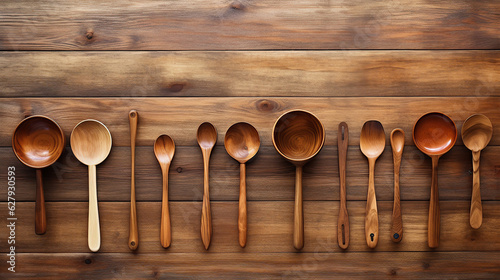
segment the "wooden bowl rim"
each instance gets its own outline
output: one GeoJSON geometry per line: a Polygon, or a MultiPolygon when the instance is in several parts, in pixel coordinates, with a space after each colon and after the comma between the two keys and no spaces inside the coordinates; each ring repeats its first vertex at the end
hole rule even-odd
{"type": "Polygon", "coordinates": [[[412,138],[415,145],[419,150],[426,154],[430,156],[433,156],[442,155],[448,152],[455,144],[458,137],[458,130],[456,126],[456,124],[451,117],[444,113],[436,111],[432,111],[424,114],[420,116],[414,124],[413,126],[412,133],[412,138]],[[428,154],[424,152],[420,149],[420,147],[415,140],[415,128],[418,122],[424,117],[431,114],[438,114],[442,115],[446,117],[453,123],[455,130],[455,135],[453,143],[445,150],[438,154],[428,154]]]}

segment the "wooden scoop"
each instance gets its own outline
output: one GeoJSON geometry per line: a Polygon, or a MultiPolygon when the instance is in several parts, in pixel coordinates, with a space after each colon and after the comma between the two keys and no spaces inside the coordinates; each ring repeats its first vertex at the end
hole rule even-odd
{"type": "Polygon", "coordinates": [[[56,162],[64,150],[65,144],[65,140],[63,132],[59,125],[54,121],[47,117],[38,115],[26,118],[17,126],[14,132],[12,140],[12,148],[17,158],[24,164],[32,168],[36,168],[37,185],[36,190],[35,217],[35,234],[44,234],[46,231],[46,215],[42,177],[42,168],[47,167],[56,162]]]}
{"type": "Polygon", "coordinates": [[[480,152],[486,147],[490,141],[493,133],[493,127],[491,121],[485,116],[481,114],[476,114],[469,117],[464,123],[462,127],[461,133],[464,144],[468,149],[472,151],[473,159],[473,184],[470,214],[470,224],[472,228],[477,229],[482,225],[482,207],[480,189],[480,174],[479,170],[480,160],[480,152]]]}
{"type": "Polygon", "coordinates": [[[303,110],[295,110],[283,114],[274,124],[272,136],[273,144],[278,153],[296,166],[295,195],[294,220],[294,247],[298,250],[302,249],[304,245],[304,227],[302,199],[302,167],[317,154],[318,154],[325,142],[325,131],[323,126],[319,119],[311,113],[303,110]]]}
{"type": "Polygon", "coordinates": [[[360,137],[360,148],[363,154],[368,158],[369,166],[369,182],[367,200],[365,222],[365,234],[368,247],[373,248],[377,246],[379,234],[378,227],[378,214],[375,190],[374,182],[375,164],[377,158],[381,155],[385,148],[385,133],[382,124],[374,120],[364,122],[360,137]]]}
{"type": "Polygon", "coordinates": [[[403,235],[403,224],[401,210],[399,181],[400,169],[401,162],[404,145],[405,138],[404,131],[401,129],[397,128],[392,131],[390,136],[391,146],[393,154],[394,168],[394,195],[393,210],[392,219],[391,234],[391,238],[393,242],[401,242],[403,235]]]}
{"type": "Polygon", "coordinates": [[[174,156],[175,150],[175,144],[171,137],[167,135],[160,135],[156,140],[154,144],[154,152],[157,159],[161,167],[162,172],[163,184],[162,206],[161,219],[161,227],[160,238],[162,247],[167,248],[171,245],[171,228],[168,199],[168,174],[170,165],[174,156]]]}
{"type": "Polygon", "coordinates": [[[260,139],[257,130],[250,124],[244,122],[240,122],[231,126],[226,133],[224,143],[226,151],[229,155],[240,163],[240,184],[239,207],[238,225],[239,237],[239,243],[241,247],[245,247],[247,238],[247,218],[246,195],[246,172],[245,163],[256,155],[260,146],[260,139]]]}
{"type": "Polygon", "coordinates": [[[217,139],[217,132],[215,128],[211,123],[205,122],[200,125],[197,132],[197,140],[202,152],[204,164],[204,189],[202,209],[201,224],[201,238],[203,243],[206,250],[209,248],[211,240],[212,230],[211,211],[210,207],[209,188],[209,161],[212,150],[216,143],[217,139]]]}
{"type": "Polygon", "coordinates": [[[441,113],[433,112],[424,115],[416,122],[413,128],[413,139],[415,144],[419,150],[431,157],[432,161],[432,180],[430,198],[428,226],[428,246],[431,248],[437,248],[439,244],[440,226],[439,192],[438,189],[438,164],[439,158],[453,147],[456,141],[457,135],[456,127],[453,121],[447,116],[441,113]]]}
{"type": "Polygon", "coordinates": [[[138,117],[138,112],[135,110],[131,110],[129,113],[129,117],[131,140],[131,207],[130,211],[129,232],[129,240],[128,245],[131,250],[136,250],[138,246],[138,227],[136,209],[135,181],[135,149],[137,129],[138,117]]]}
{"type": "Polygon", "coordinates": [[[96,166],[106,159],[110,152],[112,145],[112,140],[110,132],[104,124],[96,120],[89,119],[81,122],[76,125],[72,131],[70,140],[73,153],[79,161],[88,166],[89,174],[89,208],[88,231],[88,245],[90,250],[94,252],[98,251],[100,247],[100,232],[98,206],[96,176],[96,166]]]}

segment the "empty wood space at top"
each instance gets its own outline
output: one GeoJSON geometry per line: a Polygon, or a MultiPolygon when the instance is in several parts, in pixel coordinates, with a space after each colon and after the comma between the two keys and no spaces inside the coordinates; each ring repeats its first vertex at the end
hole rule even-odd
{"type": "Polygon", "coordinates": [[[497,49],[500,45],[500,29],[498,29],[500,1],[462,0],[454,1],[452,6],[449,1],[401,0],[387,1],[383,0],[369,1],[360,0],[348,1],[315,1],[311,0],[291,1],[268,0],[264,1],[240,0],[198,0],[189,2],[170,0],[152,0],[133,2],[127,0],[87,1],[51,1],[7,0],[2,2],[2,9],[0,13],[0,49],[7,50],[204,50],[293,49],[497,49]]]}

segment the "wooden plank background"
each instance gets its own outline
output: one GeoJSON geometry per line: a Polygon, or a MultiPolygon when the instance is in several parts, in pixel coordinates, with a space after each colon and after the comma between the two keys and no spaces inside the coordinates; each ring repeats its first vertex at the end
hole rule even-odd
{"type": "MultiPolygon", "coordinates": [[[[16,166],[16,273],[8,272],[6,262],[2,261],[0,278],[78,279],[187,279],[326,279],[330,278],[403,279],[500,279],[500,132],[500,51],[500,1],[416,1],[398,0],[310,1],[243,0],[177,1],[119,1],[4,0],[0,10],[0,210],[0,220],[7,221],[7,166],[16,166]],[[87,247],[87,220],[88,202],[87,169],[72,156],[69,145],[56,164],[43,170],[47,213],[47,234],[40,236],[34,234],[35,171],[19,163],[10,146],[13,129],[24,117],[36,114],[48,115],[60,124],[68,140],[74,124],[89,117],[104,121],[113,135],[113,148],[109,158],[97,168],[102,250],[92,254],[87,247]],[[441,245],[433,251],[427,247],[427,216],[432,162],[413,145],[411,129],[418,117],[429,111],[443,111],[455,121],[460,132],[463,121],[473,113],[484,113],[494,122],[494,136],[481,156],[481,189],[484,213],[483,227],[475,231],[468,224],[472,179],[472,158],[459,136],[456,146],[440,160],[439,179],[441,206],[441,245]],[[272,124],[283,112],[299,108],[314,112],[327,128],[325,148],[304,169],[305,248],[299,253],[292,246],[294,168],[277,154],[271,143],[272,124]],[[259,132],[263,146],[247,168],[248,204],[248,245],[242,250],[237,242],[238,164],[224,151],[223,140],[228,127],[239,120],[252,123],[259,132]],[[375,251],[368,248],[364,240],[364,213],[368,180],[368,162],[358,148],[361,125],[369,119],[381,120],[386,132],[386,150],[377,162],[375,181],[379,209],[380,241],[375,251]],[[212,154],[210,176],[214,234],[209,252],[204,250],[199,235],[203,178],[202,155],[196,143],[196,127],[205,120],[213,123],[218,131],[218,142],[212,154]],[[160,244],[161,171],[152,151],[154,139],[165,132],[176,141],[176,153],[169,173],[172,223],[172,247],[165,250],[160,244]],[[352,243],[347,251],[340,250],[336,242],[339,189],[336,130],[340,121],[347,121],[350,131],[347,171],[347,193],[352,243]],[[393,167],[389,133],[398,126],[407,134],[401,170],[401,193],[404,228],[404,240],[397,245],[389,239],[393,192],[393,167]],[[139,249],[133,253],[127,247],[130,191],[130,140],[127,114],[132,108],[139,111],[136,170],[139,229],[139,249]]],[[[0,230],[0,251],[6,260],[8,231],[0,230]]]]}

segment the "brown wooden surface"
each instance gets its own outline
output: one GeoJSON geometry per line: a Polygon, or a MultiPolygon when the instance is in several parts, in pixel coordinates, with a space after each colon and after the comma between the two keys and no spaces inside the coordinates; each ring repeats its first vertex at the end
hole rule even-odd
{"type": "Polygon", "coordinates": [[[186,50],[213,49],[221,50],[234,49],[422,49],[497,49],[500,45],[500,32],[498,28],[500,1],[461,0],[450,3],[446,1],[405,0],[389,1],[382,0],[370,1],[359,0],[349,1],[320,1],[306,0],[285,2],[277,0],[258,1],[244,0],[195,0],[187,4],[177,1],[150,0],[138,2],[126,0],[88,1],[66,1],[60,0],[28,1],[7,0],[2,3],[0,30],[0,48],[4,50],[186,50]]]}
{"type": "MultiPolygon", "coordinates": [[[[115,1],[5,0],[0,7],[0,210],[0,220],[7,221],[7,166],[16,166],[16,273],[7,272],[7,265],[0,266],[0,278],[77,279],[147,279],[151,278],[208,279],[390,279],[500,279],[500,132],[500,28],[500,1],[427,1],[421,0],[287,1],[219,0],[201,1],[119,0],[115,1]],[[427,247],[427,225],[431,177],[431,160],[414,146],[411,129],[418,118],[431,110],[449,114],[460,130],[465,119],[476,112],[489,116],[495,129],[490,144],[481,154],[481,194],[483,202],[483,225],[476,231],[468,225],[473,178],[472,156],[459,135],[456,146],[440,159],[439,180],[441,215],[441,246],[433,250],[427,247]],[[300,254],[293,248],[294,166],[280,157],[272,145],[271,129],[278,116],[291,109],[306,109],[317,115],[327,129],[325,147],[303,170],[305,247],[300,254]],[[43,114],[55,119],[61,126],[68,141],[62,156],[54,165],[43,170],[47,217],[47,234],[39,236],[34,233],[36,171],[20,163],[12,152],[11,139],[14,128],[26,115],[43,114]],[[87,169],[70,153],[69,134],[78,121],[92,117],[105,123],[111,131],[114,145],[108,158],[96,169],[102,238],[101,251],[91,254],[87,245],[88,194],[87,169]],[[248,225],[246,248],[241,248],[238,241],[238,206],[239,164],[224,151],[224,135],[231,125],[242,120],[253,124],[261,137],[260,151],[246,167],[248,225]],[[364,235],[364,221],[368,183],[368,163],[358,147],[362,123],[373,119],[381,121],[386,132],[386,147],[375,168],[375,187],[379,217],[379,243],[375,250],[368,249],[364,235]],[[210,249],[206,252],[200,239],[200,221],[203,189],[203,157],[196,141],[196,129],[204,121],[212,122],[218,130],[218,141],[212,152],[210,170],[210,195],[212,202],[213,235],[210,249]],[[163,133],[170,135],[178,146],[169,173],[169,191],[172,243],[169,249],[161,248],[160,231],[162,189],[161,169],[152,152],[154,140],[163,133]],[[337,244],[339,201],[339,179],[337,127],[344,120],[350,128],[346,170],[346,188],[350,227],[350,244],[345,253],[337,244]],[[406,136],[400,175],[402,216],[405,236],[400,244],[390,241],[393,198],[393,164],[388,132],[397,127],[404,129],[406,136]],[[128,248],[130,203],[130,138],[128,113],[133,108],[140,113],[137,135],[136,176],[139,247],[134,253],[128,248]]],[[[0,251],[5,265],[7,249],[5,223],[0,231],[0,251]]]]}

